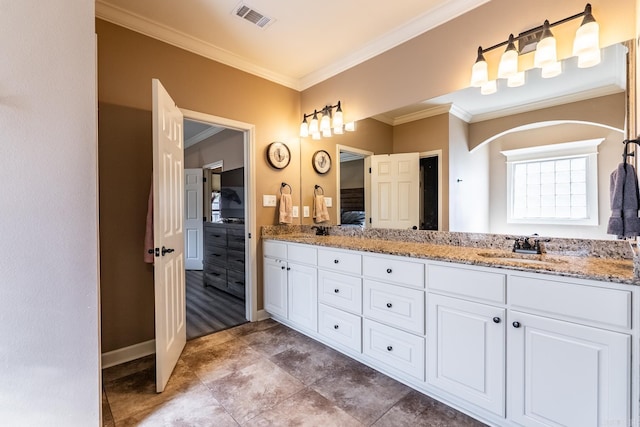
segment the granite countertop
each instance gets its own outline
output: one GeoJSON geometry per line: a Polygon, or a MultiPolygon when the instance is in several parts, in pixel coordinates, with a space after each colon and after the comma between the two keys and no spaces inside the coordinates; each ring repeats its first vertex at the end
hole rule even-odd
{"type": "Polygon", "coordinates": [[[489,247],[473,247],[423,242],[391,240],[365,237],[338,235],[320,236],[307,233],[294,232],[279,234],[263,234],[263,238],[298,243],[384,254],[404,256],[423,259],[516,270],[620,283],[638,285],[640,281],[634,279],[634,259],[624,258],[551,254],[532,255],[514,253],[508,250],[489,247]]]}

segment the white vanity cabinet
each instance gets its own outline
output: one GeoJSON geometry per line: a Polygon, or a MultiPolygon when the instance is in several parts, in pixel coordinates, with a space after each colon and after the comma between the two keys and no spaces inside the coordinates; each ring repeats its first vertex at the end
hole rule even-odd
{"type": "Polygon", "coordinates": [[[523,426],[565,426],[588,427],[619,425],[629,427],[631,408],[631,291],[516,275],[509,280],[508,297],[511,308],[507,328],[509,414],[512,420],[523,426]]]}
{"type": "Polygon", "coordinates": [[[263,245],[264,259],[263,267],[264,289],[264,300],[265,310],[274,316],[286,319],[295,326],[310,331],[317,332],[318,326],[317,287],[316,248],[308,245],[295,245],[279,242],[268,241],[263,245]]]}
{"type": "Polygon", "coordinates": [[[510,427],[519,426],[556,426],[595,427],[636,425],[640,420],[640,392],[639,367],[632,355],[640,351],[640,307],[635,286],[510,269],[479,266],[265,240],[264,245],[265,308],[276,319],[334,348],[490,425],[510,427]]]}

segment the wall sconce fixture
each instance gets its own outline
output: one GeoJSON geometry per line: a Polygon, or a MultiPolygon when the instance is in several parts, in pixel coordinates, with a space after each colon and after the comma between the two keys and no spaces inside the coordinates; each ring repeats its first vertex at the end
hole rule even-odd
{"type": "Polygon", "coordinates": [[[322,137],[332,137],[332,128],[334,134],[341,134],[345,131],[351,131],[355,130],[355,124],[351,122],[345,124],[343,118],[343,114],[340,101],[335,105],[327,105],[321,109],[308,114],[303,114],[303,120],[300,126],[300,137],[307,137],[311,135],[312,139],[318,140],[322,137]],[[308,118],[312,118],[310,122],[306,122],[308,118]]]}
{"type": "Polygon", "coordinates": [[[506,49],[501,58],[498,69],[497,79],[507,79],[507,87],[513,87],[522,86],[525,82],[524,71],[518,71],[518,56],[535,50],[534,66],[541,69],[541,77],[546,78],[554,77],[562,73],[561,64],[557,59],[556,50],[556,40],[552,33],[551,28],[584,16],[584,18],[575,36],[573,47],[573,56],[578,56],[578,68],[585,68],[591,67],[600,63],[599,26],[592,14],[591,4],[587,3],[584,11],[553,23],[545,20],[543,25],[521,33],[515,38],[512,33],[507,40],[485,49],[478,47],[476,63],[473,65],[470,85],[474,87],[480,87],[482,95],[495,93],[497,89],[496,80],[489,80],[487,63],[484,57],[484,53],[506,45],[506,49]]]}

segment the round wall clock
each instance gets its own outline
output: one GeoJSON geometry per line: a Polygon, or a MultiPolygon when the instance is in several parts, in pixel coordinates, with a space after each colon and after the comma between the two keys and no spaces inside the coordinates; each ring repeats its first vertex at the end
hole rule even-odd
{"type": "Polygon", "coordinates": [[[282,169],[286,167],[289,163],[291,159],[291,155],[289,149],[284,143],[280,142],[272,142],[267,148],[267,159],[270,165],[278,169],[282,169]]]}
{"type": "Polygon", "coordinates": [[[312,157],[312,162],[313,166],[317,173],[324,174],[330,170],[331,166],[331,158],[328,152],[324,150],[319,150],[314,153],[312,157]]]}

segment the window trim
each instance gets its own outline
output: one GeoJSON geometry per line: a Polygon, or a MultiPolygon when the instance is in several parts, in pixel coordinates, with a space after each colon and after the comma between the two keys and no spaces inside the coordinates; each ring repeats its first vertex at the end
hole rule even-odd
{"type": "Polygon", "coordinates": [[[535,224],[544,225],[599,226],[598,177],[598,168],[597,161],[598,147],[606,138],[599,138],[556,144],[501,151],[506,158],[507,176],[507,224],[535,224]],[[566,159],[567,158],[586,157],[587,218],[575,219],[549,218],[517,218],[513,216],[514,190],[514,168],[516,164],[566,159]]]}

